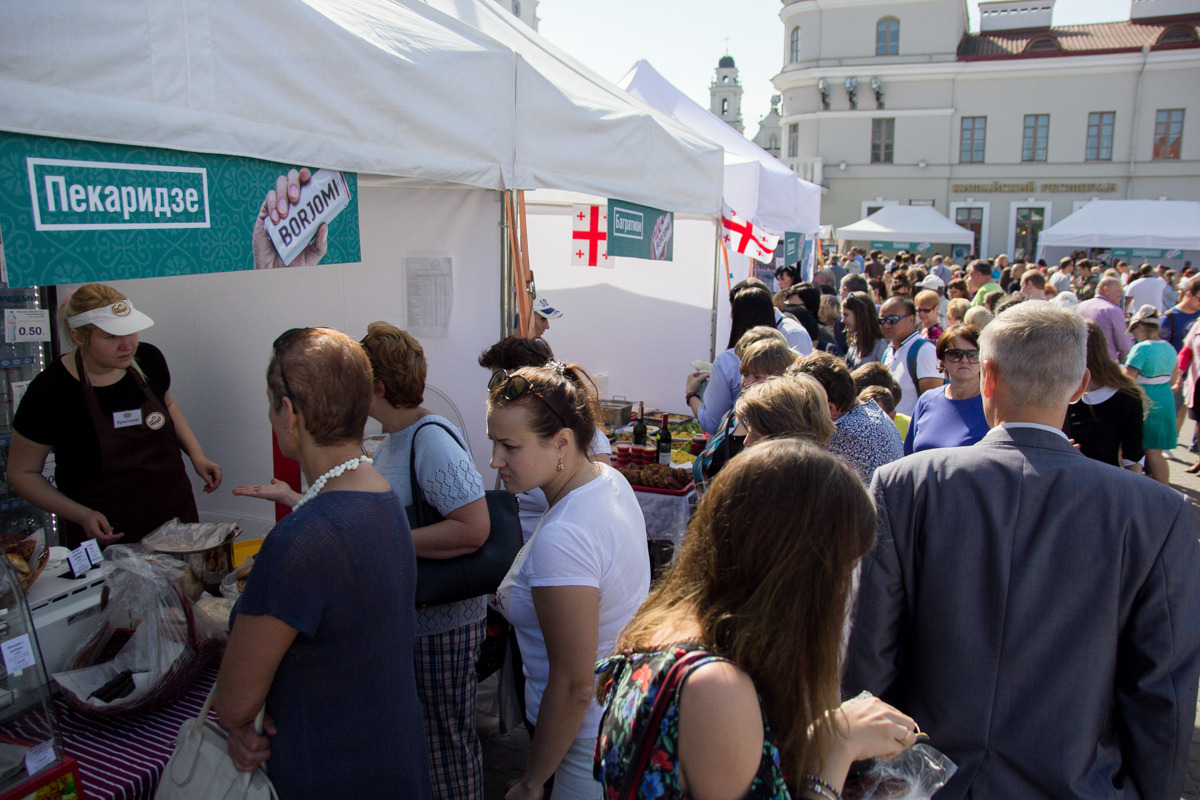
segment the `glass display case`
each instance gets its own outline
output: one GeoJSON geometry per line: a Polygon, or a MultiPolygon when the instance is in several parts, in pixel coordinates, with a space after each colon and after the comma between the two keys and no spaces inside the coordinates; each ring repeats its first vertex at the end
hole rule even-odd
{"type": "MultiPolygon", "coordinates": [[[[29,535],[40,529],[45,529],[45,541],[48,546],[58,544],[57,528],[54,516],[32,506],[13,492],[8,480],[7,465],[13,415],[28,384],[47,364],[52,355],[51,342],[53,319],[49,320],[45,330],[29,330],[30,326],[18,327],[16,323],[6,324],[4,311],[8,309],[40,309],[49,307],[47,290],[37,288],[0,288],[0,324],[3,334],[0,338],[0,533],[29,535]],[[45,340],[15,341],[44,335],[45,340]]],[[[49,480],[54,481],[54,456],[52,452],[43,471],[49,480]]]]}
{"type": "Polygon", "coordinates": [[[28,783],[37,781],[63,764],[63,747],[51,694],[51,689],[31,615],[18,574],[7,558],[0,558],[0,798],[28,783]]]}

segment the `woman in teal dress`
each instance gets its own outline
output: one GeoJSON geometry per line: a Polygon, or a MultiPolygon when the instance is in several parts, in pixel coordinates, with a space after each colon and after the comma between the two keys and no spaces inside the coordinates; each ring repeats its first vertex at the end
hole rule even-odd
{"type": "Polygon", "coordinates": [[[1157,310],[1153,306],[1143,305],[1135,313],[1130,322],[1129,331],[1138,340],[1126,358],[1125,371],[1143,388],[1152,406],[1144,423],[1143,442],[1147,471],[1156,480],[1169,486],[1169,470],[1163,451],[1173,449],[1177,444],[1174,401],[1171,385],[1178,377],[1177,354],[1169,343],[1159,340],[1159,318],[1157,310]]]}
{"type": "Polygon", "coordinates": [[[811,443],[795,438],[767,439],[730,460],[701,500],[674,564],[618,637],[615,655],[601,664],[598,695],[606,707],[597,744],[595,774],[609,798],[632,796],[673,800],[689,797],[798,798],[837,800],[852,761],[897,755],[920,737],[912,718],[870,696],[839,702],[840,654],[851,581],[857,562],[874,544],[876,515],[869,493],[846,462],[811,443]],[[687,679],[661,694],[670,669],[677,664],[687,679]],[[660,693],[664,703],[661,716],[653,713],[660,693]]]}

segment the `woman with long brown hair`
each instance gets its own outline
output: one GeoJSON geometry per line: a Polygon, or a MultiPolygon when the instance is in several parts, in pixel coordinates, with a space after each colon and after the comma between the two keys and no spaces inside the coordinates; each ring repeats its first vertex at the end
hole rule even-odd
{"type": "Polygon", "coordinates": [[[599,778],[610,789],[633,783],[648,797],[784,797],[837,798],[852,760],[893,756],[917,741],[914,720],[875,698],[839,702],[840,652],[846,606],[854,567],[875,542],[875,509],[861,481],[844,462],[806,441],[789,438],[762,442],[732,460],[700,502],[676,561],[624,630],[598,684],[598,696],[607,704],[597,752],[599,778]],[[649,729],[648,720],[670,668],[686,658],[684,684],[661,701],[668,704],[657,729],[649,729]],[[644,767],[634,764],[634,751],[647,736],[652,746],[644,767]]]}
{"type": "Polygon", "coordinates": [[[1141,473],[1142,469],[1140,462],[1143,457],[1143,428],[1147,402],[1144,392],[1109,354],[1107,340],[1097,323],[1088,320],[1087,365],[1090,376],[1088,388],[1080,400],[1070,405],[1066,420],[1066,432],[1084,454],[1092,458],[1141,473]]]}
{"type": "Polygon", "coordinates": [[[883,334],[875,304],[862,293],[851,293],[842,300],[842,318],[847,344],[846,363],[851,370],[865,363],[881,361],[889,343],[883,334]]]}

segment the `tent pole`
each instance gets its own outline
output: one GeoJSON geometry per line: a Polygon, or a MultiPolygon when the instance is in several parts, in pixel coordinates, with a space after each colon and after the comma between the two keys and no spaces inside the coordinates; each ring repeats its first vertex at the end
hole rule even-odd
{"type": "Polygon", "coordinates": [[[501,206],[501,217],[499,224],[501,231],[501,283],[500,312],[501,320],[500,339],[512,335],[514,329],[513,321],[515,317],[515,286],[513,272],[511,241],[512,233],[511,223],[507,210],[507,190],[501,190],[500,202],[501,206]]]}
{"type": "Polygon", "coordinates": [[[717,349],[717,334],[719,299],[719,290],[722,273],[721,251],[722,227],[718,220],[715,228],[716,232],[714,240],[714,260],[713,283],[712,305],[710,323],[710,363],[715,360],[717,349]]]}

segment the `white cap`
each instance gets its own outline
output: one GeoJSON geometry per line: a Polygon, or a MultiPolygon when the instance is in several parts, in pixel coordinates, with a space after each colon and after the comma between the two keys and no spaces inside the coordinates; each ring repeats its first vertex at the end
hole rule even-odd
{"type": "Polygon", "coordinates": [[[939,291],[945,287],[945,284],[941,278],[935,275],[930,274],[917,284],[917,286],[923,289],[929,289],[939,291]]]}
{"type": "Polygon", "coordinates": [[[536,313],[547,319],[556,319],[562,317],[562,311],[553,308],[545,298],[540,298],[534,302],[532,310],[536,313]]]}
{"type": "Polygon", "coordinates": [[[70,328],[75,329],[91,323],[111,335],[118,336],[130,335],[151,327],[154,323],[149,316],[135,309],[130,301],[122,300],[107,306],[86,311],[68,318],[70,328]]]}

